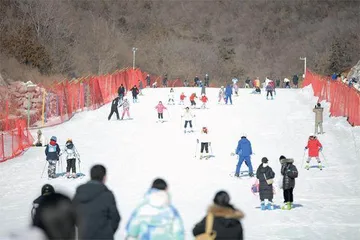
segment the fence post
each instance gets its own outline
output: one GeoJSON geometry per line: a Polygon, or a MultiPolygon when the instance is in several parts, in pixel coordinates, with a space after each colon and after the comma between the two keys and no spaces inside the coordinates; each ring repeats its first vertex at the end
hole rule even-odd
{"type": "Polygon", "coordinates": [[[31,104],[30,99],[30,95],[28,92],[28,98],[27,113],[27,126],[29,129],[30,125],[30,108],[31,104]]]}
{"type": "Polygon", "coordinates": [[[1,133],[1,139],[2,147],[1,145],[3,156],[2,160],[1,158],[0,161],[5,159],[5,155],[4,146],[5,142],[4,144],[4,135],[5,134],[1,133]]]}
{"type": "Polygon", "coordinates": [[[46,91],[47,90],[43,89],[43,94],[42,109],[42,126],[44,126],[45,118],[44,112],[45,110],[45,101],[46,91]]]}

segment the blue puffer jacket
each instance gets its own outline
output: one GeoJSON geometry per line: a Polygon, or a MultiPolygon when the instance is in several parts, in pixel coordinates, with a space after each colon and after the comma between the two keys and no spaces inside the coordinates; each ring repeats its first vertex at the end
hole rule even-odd
{"type": "Polygon", "coordinates": [[[251,143],[247,138],[243,137],[242,137],[240,141],[238,143],[237,150],[236,148],[236,153],[237,155],[241,155],[242,157],[246,157],[252,155],[252,148],[251,143]]]}
{"type": "Polygon", "coordinates": [[[227,85],[226,87],[225,94],[228,96],[232,95],[232,89],[231,85],[227,85]]]}

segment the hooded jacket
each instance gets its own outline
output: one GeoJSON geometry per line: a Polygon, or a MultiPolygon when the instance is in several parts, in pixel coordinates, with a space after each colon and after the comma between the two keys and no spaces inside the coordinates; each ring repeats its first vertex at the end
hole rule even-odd
{"type": "Polygon", "coordinates": [[[232,94],[232,89],[231,85],[227,85],[225,91],[226,96],[231,96],[232,94]]]}
{"type": "Polygon", "coordinates": [[[184,113],[183,113],[182,117],[184,120],[185,121],[191,121],[192,120],[194,116],[190,111],[190,110],[187,111],[186,109],[184,113]]]}
{"type": "Polygon", "coordinates": [[[311,157],[318,157],[319,155],[319,151],[321,147],[322,149],[322,144],[320,143],[318,139],[309,139],[306,148],[308,148],[308,156],[311,157]]]}
{"type": "Polygon", "coordinates": [[[61,152],[66,154],[66,160],[71,159],[79,159],[80,157],[80,155],[77,150],[75,146],[72,142],[68,142],[63,150],[63,151],[61,152]]]}
{"type": "Polygon", "coordinates": [[[73,200],[73,204],[76,210],[76,220],[79,232],[79,239],[114,239],[113,235],[117,231],[121,218],[117,208],[115,198],[113,194],[103,183],[96,181],[89,181],[89,182],[78,187],[73,200]]]}
{"type": "Polygon", "coordinates": [[[252,148],[251,143],[247,138],[243,137],[242,137],[240,141],[239,140],[238,145],[236,150],[236,154],[241,156],[243,157],[247,157],[251,155],[252,155],[252,148]]]}
{"type": "Polygon", "coordinates": [[[318,123],[322,123],[323,121],[323,110],[325,110],[321,107],[315,107],[313,110],[313,111],[315,114],[315,122],[318,123]]]}
{"type": "Polygon", "coordinates": [[[284,190],[290,189],[295,187],[295,178],[299,177],[298,176],[298,171],[295,165],[293,165],[294,160],[292,159],[282,159],[281,162],[282,166],[281,167],[281,173],[283,176],[283,180],[282,185],[284,190]]]}
{"type": "MultiPolygon", "coordinates": [[[[213,230],[215,231],[217,235],[216,240],[243,240],[243,230],[240,221],[244,216],[244,215],[241,211],[234,209],[230,207],[219,206],[214,204],[208,208],[208,213],[212,213],[214,216],[213,230]]],[[[202,220],[202,221],[195,225],[193,229],[193,235],[196,236],[201,234],[205,232],[206,220],[206,215],[202,220]]]]}
{"type": "Polygon", "coordinates": [[[146,194],[143,202],[135,210],[132,214],[130,219],[126,227],[127,236],[126,240],[149,240],[153,239],[160,240],[184,240],[184,229],[181,217],[176,209],[171,205],[169,196],[166,191],[154,189],[150,189],[150,191],[146,194]]]}

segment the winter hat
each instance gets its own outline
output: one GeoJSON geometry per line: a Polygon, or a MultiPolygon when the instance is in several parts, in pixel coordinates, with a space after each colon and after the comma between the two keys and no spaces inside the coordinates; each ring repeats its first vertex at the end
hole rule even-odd
{"type": "Polygon", "coordinates": [[[230,203],[230,197],[227,192],[223,191],[218,191],[220,192],[217,192],[213,200],[214,203],[221,206],[228,206],[230,203]]]}
{"type": "Polygon", "coordinates": [[[202,128],[202,129],[204,133],[207,133],[208,131],[209,130],[205,127],[202,128]]]}
{"type": "Polygon", "coordinates": [[[265,157],[263,157],[261,161],[263,162],[261,163],[268,163],[268,159],[265,157]]]}
{"type": "Polygon", "coordinates": [[[167,183],[165,182],[166,181],[160,178],[158,178],[154,180],[152,184],[151,188],[161,190],[166,190],[167,188],[167,183]]]}
{"type": "Polygon", "coordinates": [[[53,141],[55,141],[56,143],[57,139],[55,136],[52,136],[50,140],[53,141]]]}
{"type": "Polygon", "coordinates": [[[319,103],[317,103],[317,107],[321,107],[321,104],[319,103]]]}
{"type": "Polygon", "coordinates": [[[284,159],[286,159],[286,157],[282,155],[279,157],[279,159],[280,161],[284,159]]]}
{"type": "Polygon", "coordinates": [[[53,186],[49,184],[45,184],[42,188],[41,191],[41,195],[45,195],[53,193],[55,193],[54,187],[53,186]]]}

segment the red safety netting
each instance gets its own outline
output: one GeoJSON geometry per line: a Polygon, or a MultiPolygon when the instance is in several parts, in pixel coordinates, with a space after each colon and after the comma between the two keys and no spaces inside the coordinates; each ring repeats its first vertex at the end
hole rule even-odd
{"type": "MultiPolygon", "coordinates": [[[[24,86],[24,84],[19,84],[12,89],[0,88],[0,162],[13,158],[21,154],[24,150],[32,145],[33,139],[29,132],[27,127],[34,128],[53,126],[69,120],[77,112],[87,110],[94,110],[111,101],[117,94],[118,87],[123,84],[126,90],[130,90],[135,84],[138,88],[141,80],[143,87],[147,86],[146,79],[147,73],[137,69],[124,69],[116,71],[112,74],[108,74],[101,76],[91,76],[69,81],[65,80],[57,84],[50,86],[24,86]]],[[[150,87],[156,80],[158,88],[161,86],[162,78],[157,76],[151,75],[150,87]]],[[[168,80],[168,87],[178,87],[182,86],[181,80],[168,80]]]]}
{"type": "Polygon", "coordinates": [[[354,88],[350,87],[343,83],[338,81],[333,81],[330,77],[326,77],[319,75],[315,74],[308,70],[306,73],[306,76],[303,82],[303,87],[307,86],[311,84],[315,96],[319,97],[319,101],[325,100],[331,103],[330,111],[331,115],[336,117],[341,116],[347,117],[349,123],[353,126],[360,126],[360,93],[354,88]]]}

